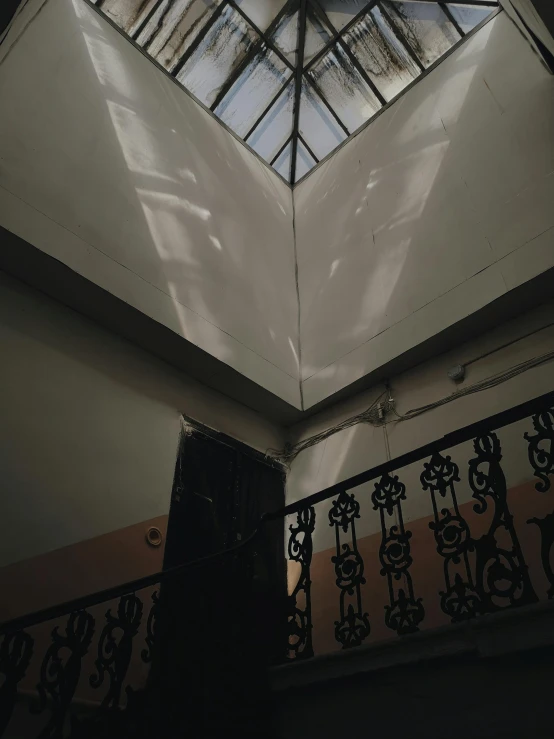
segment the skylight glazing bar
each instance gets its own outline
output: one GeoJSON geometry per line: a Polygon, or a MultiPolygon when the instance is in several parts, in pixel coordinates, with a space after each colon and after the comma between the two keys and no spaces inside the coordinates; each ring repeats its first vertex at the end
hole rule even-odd
{"type": "Polygon", "coordinates": [[[284,143],[270,162],[270,164],[272,167],[290,143],[293,137],[292,133],[286,140],[284,143]]]}
{"type": "Polygon", "coordinates": [[[318,158],[314,153],[300,133],[298,133],[298,138],[308,152],[312,158],[318,164],[320,160],[318,158]]]}
{"type": "Polygon", "coordinates": [[[298,146],[299,124],[304,58],[305,41],[307,17],[307,8],[308,0],[300,0],[298,34],[298,53],[296,70],[294,107],[293,118],[292,146],[291,159],[291,183],[295,183],[296,173],[296,162],[298,146]]]}
{"type": "Polygon", "coordinates": [[[295,68],[286,57],[271,40],[267,35],[267,32],[264,34],[248,17],[236,3],[234,0],[227,0],[228,4],[237,12],[241,15],[241,16],[254,30],[262,38],[265,43],[290,69],[295,68]]]}
{"type": "MultiPolygon", "coordinates": [[[[378,4],[379,0],[370,0],[359,12],[350,19],[341,30],[336,32],[328,42],[305,66],[305,72],[319,61],[333,46],[337,42],[341,36],[345,34],[374,7],[378,4]]],[[[460,0],[460,4],[470,7],[476,7],[489,8],[493,9],[498,8],[498,4],[497,0],[460,0]]],[[[438,0],[417,0],[417,2],[428,3],[438,5],[438,0]]],[[[392,2],[400,2],[403,0],[392,0],[392,2]]]]}
{"type": "Polygon", "coordinates": [[[244,139],[246,142],[249,139],[268,113],[290,83],[295,75],[291,75],[273,97],[258,118],[254,123],[245,136],[244,139]]]}
{"type": "Polygon", "coordinates": [[[224,0],[215,10],[210,18],[196,37],[191,45],[183,55],[179,61],[171,71],[172,77],[177,77],[190,57],[193,55],[223,12],[229,3],[229,0],[224,0]]]}
{"type": "Polygon", "coordinates": [[[498,0],[89,0],[172,76],[207,107],[266,162],[293,185],[399,95],[498,8],[498,0]]]}
{"type": "MultiPolygon", "coordinates": [[[[341,46],[356,69],[362,78],[383,106],[387,102],[372,80],[361,65],[344,39],[344,34],[340,33],[337,43],[341,46]]],[[[333,35],[338,33],[331,22],[321,8],[316,0],[308,0],[323,24],[327,26],[333,35]]]]}
{"type": "MultiPolygon", "coordinates": [[[[132,40],[137,41],[154,16],[165,0],[157,0],[152,6],[150,10],[143,21],[132,35],[132,40]]],[[[154,30],[150,37],[144,45],[146,47],[150,42],[152,37],[156,32],[154,30]]],[[[169,2],[165,12],[171,7],[169,2]]]]}
{"type": "Polygon", "coordinates": [[[447,4],[443,2],[439,2],[438,4],[448,19],[450,21],[462,38],[466,35],[462,28],[460,26],[447,4]]]}
{"type": "Polygon", "coordinates": [[[306,81],[315,92],[327,109],[328,109],[332,116],[347,136],[348,137],[352,134],[340,118],[334,109],[327,100],[325,96],[317,84],[312,80],[306,76],[306,81]]]}
{"type": "MultiPolygon", "coordinates": [[[[212,112],[216,110],[232,87],[257,54],[261,52],[264,44],[274,51],[276,50],[271,43],[269,37],[277,27],[281,20],[295,3],[298,0],[288,0],[288,1],[270,25],[265,33],[256,28],[248,18],[241,12],[241,16],[251,25],[258,34],[260,38],[252,47],[241,63],[230,76],[222,87],[211,107],[212,112]]],[[[280,55],[280,58],[292,69],[290,62],[280,55]]],[[[238,11],[238,7],[234,1],[229,4],[238,11]]]]}
{"type": "Polygon", "coordinates": [[[378,0],[370,0],[341,30],[336,32],[329,41],[306,65],[304,69],[305,73],[313,66],[324,57],[327,52],[332,49],[341,36],[349,30],[377,4],[378,0]]]}
{"type": "Polygon", "coordinates": [[[412,60],[417,66],[421,73],[425,72],[425,68],[415,51],[402,31],[394,21],[388,12],[384,4],[379,4],[379,10],[389,25],[398,40],[404,47],[412,60]]]}

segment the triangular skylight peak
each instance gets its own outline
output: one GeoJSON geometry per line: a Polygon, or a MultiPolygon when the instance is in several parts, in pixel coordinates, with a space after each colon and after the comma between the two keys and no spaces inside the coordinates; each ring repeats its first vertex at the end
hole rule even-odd
{"type": "Polygon", "coordinates": [[[95,5],[291,184],[298,181],[438,61],[498,8],[498,0],[458,0],[451,2],[429,0],[226,0],[96,0],[95,5]]]}

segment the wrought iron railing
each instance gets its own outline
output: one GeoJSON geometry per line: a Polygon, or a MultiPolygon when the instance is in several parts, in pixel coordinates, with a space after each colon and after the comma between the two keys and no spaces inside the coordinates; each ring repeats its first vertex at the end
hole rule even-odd
{"type": "Polygon", "coordinates": [[[334,570],[337,598],[334,637],[337,647],[347,648],[359,646],[367,639],[378,615],[362,597],[367,575],[367,565],[359,550],[356,528],[363,496],[370,496],[372,508],[379,515],[381,534],[378,555],[381,576],[387,580],[388,602],[384,604],[384,623],[387,630],[401,636],[416,632],[425,627],[426,609],[433,605],[439,608],[446,620],[456,623],[510,607],[524,606],[554,596],[554,572],[550,557],[554,544],[554,498],[551,512],[539,517],[533,514],[533,505],[539,499],[531,497],[526,505],[531,513],[524,526],[537,526],[536,535],[541,537],[542,582],[546,578],[551,587],[542,593],[532,582],[513,515],[503,466],[502,429],[526,421],[515,436],[526,446],[525,458],[529,463],[528,478],[536,477],[533,488],[543,497],[554,485],[554,396],[552,392],[454,432],[390,461],[377,466],[287,507],[284,513],[295,518],[290,528],[288,554],[300,567],[299,578],[293,593],[289,616],[288,659],[306,659],[314,656],[314,612],[321,610],[328,612],[329,604],[318,603],[314,593],[311,571],[317,505],[329,500],[328,522],[334,529],[336,546],[329,568],[334,570]],[[441,582],[436,584],[434,605],[419,596],[413,577],[412,532],[406,527],[403,512],[408,496],[430,495],[429,543],[442,562],[441,582]],[[458,491],[464,482],[469,486],[474,517],[487,513],[486,531],[478,536],[473,535],[469,523],[460,506],[458,491]],[[471,441],[473,449],[465,471],[454,460],[458,448],[471,441]],[[417,486],[409,490],[402,481],[403,469],[419,465],[417,486]],[[372,483],[373,491],[367,492],[367,482],[372,483]],[[366,485],[360,493],[352,491],[366,485]]]}
{"type": "MultiPolygon", "coordinates": [[[[161,572],[7,622],[0,626],[0,737],[13,738],[61,739],[68,737],[122,736],[131,733],[122,716],[132,708],[136,714],[149,679],[146,675],[155,661],[159,640],[159,631],[168,625],[163,615],[176,603],[191,602],[191,612],[181,611],[178,630],[190,630],[189,647],[185,641],[179,645],[190,653],[205,636],[199,633],[199,623],[230,617],[220,609],[230,591],[224,589],[233,581],[244,597],[244,583],[252,581],[252,561],[258,554],[256,550],[261,524],[252,535],[234,547],[188,564],[161,572]],[[216,614],[213,597],[208,609],[209,591],[218,590],[225,593],[217,602],[220,612],[216,614]],[[27,719],[38,715],[31,724],[27,719]],[[31,671],[36,678],[29,680],[31,671]]],[[[159,736],[155,730],[143,735],[151,737],[159,736]]],[[[191,682],[198,679],[198,675],[190,675],[191,682]]],[[[166,651],[174,647],[166,642],[166,651]]]]}
{"type": "MultiPolygon", "coordinates": [[[[402,636],[424,629],[430,603],[421,597],[413,577],[412,533],[405,523],[404,508],[411,495],[429,495],[431,518],[428,528],[433,548],[442,563],[441,576],[433,597],[444,615],[452,623],[554,597],[554,573],[549,556],[554,545],[554,503],[546,515],[530,515],[525,525],[535,527],[541,542],[542,577],[549,585],[542,594],[533,584],[514,520],[503,467],[502,429],[524,421],[518,432],[539,497],[554,489],[554,391],[459,430],[264,517],[255,533],[233,549],[5,623],[0,626],[0,737],[7,739],[21,735],[43,739],[132,735],[119,718],[114,731],[90,731],[90,709],[85,720],[75,715],[75,704],[94,705],[96,726],[101,716],[124,716],[123,704],[133,705],[132,698],[143,694],[150,678],[140,674],[137,687],[132,684],[139,664],[150,666],[150,676],[159,650],[161,617],[170,615],[172,605],[191,602],[190,639],[177,645],[186,652],[198,639],[198,625],[211,617],[205,638],[212,639],[214,626],[234,617],[248,644],[251,634],[247,621],[253,617],[243,602],[253,579],[252,563],[259,533],[265,522],[294,517],[288,533],[288,558],[298,565],[298,577],[287,600],[283,621],[288,621],[288,641],[282,650],[288,660],[314,657],[314,612],[322,605],[314,601],[312,564],[317,505],[328,501],[327,523],[334,529],[335,547],[328,566],[336,581],[336,620],[331,625],[336,643],[343,648],[357,647],[369,638],[376,616],[372,603],[362,601],[368,566],[360,552],[356,524],[360,517],[360,486],[372,482],[373,490],[367,494],[380,524],[380,544],[377,549],[381,577],[386,581],[388,598],[384,611],[385,629],[402,636]],[[459,488],[464,472],[453,456],[468,441],[474,446],[464,474],[472,494],[474,515],[489,514],[486,531],[475,537],[459,503],[459,488]],[[21,734],[14,708],[31,693],[24,707],[44,718],[37,731],[21,734]],[[419,483],[413,491],[402,481],[403,473],[411,464],[419,467],[419,483]],[[182,600],[162,597],[177,583],[182,589],[182,600]],[[225,594],[216,602],[210,594],[219,589],[225,594]],[[220,609],[226,597],[229,601],[228,613],[220,609]],[[82,686],[93,692],[82,698],[82,686]],[[32,665],[36,679],[29,681],[32,665]]],[[[226,638],[234,640],[238,630],[227,632],[226,638]]]]}

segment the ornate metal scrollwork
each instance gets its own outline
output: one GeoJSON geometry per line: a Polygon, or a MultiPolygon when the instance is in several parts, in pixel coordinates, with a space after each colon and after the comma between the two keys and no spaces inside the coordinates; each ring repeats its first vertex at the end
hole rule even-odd
{"type": "Polygon", "coordinates": [[[90,685],[94,688],[98,688],[103,684],[106,673],[109,678],[109,687],[101,705],[103,709],[111,709],[119,707],[121,692],[131,658],[134,638],[138,632],[141,621],[143,608],[142,603],[135,594],[123,595],[118,603],[117,616],[113,616],[110,608],[106,614],[106,624],[103,629],[98,643],[98,654],[95,664],[98,673],[90,677],[90,685]]]}
{"type": "Polygon", "coordinates": [[[142,660],[146,663],[150,663],[152,660],[154,643],[155,645],[156,635],[157,621],[159,614],[159,591],[155,591],[152,595],[152,605],[148,617],[146,627],[147,634],[145,639],[147,647],[141,651],[142,660]]]}
{"type": "MultiPolygon", "coordinates": [[[[528,457],[535,474],[540,480],[534,487],[538,492],[545,493],[551,489],[551,481],[550,476],[554,474],[554,407],[532,416],[532,422],[537,434],[524,433],[524,437],[528,444],[528,457]]],[[[529,519],[526,523],[532,523],[539,526],[541,537],[541,558],[544,571],[550,583],[550,587],[547,594],[549,599],[554,598],[554,572],[551,562],[551,555],[554,544],[554,511],[540,519],[536,517],[529,519]]]]}
{"type": "Polygon", "coordinates": [[[550,583],[550,587],[547,593],[549,599],[554,598],[554,571],[551,562],[551,554],[554,543],[554,513],[550,513],[541,519],[535,517],[526,522],[538,525],[541,535],[541,560],[546,575],[550,583]]]}
{"type": "Polygon", "coordinates": [[[312,536],[315,526],[315,511],[312,506],[297,512],[297,525],[290,525],[289,529],[291,533],[288,544],[288,553],[289,559],[299,563],[301,567],[300,577],[289,599],[287,659],[306,659],[313,656],[311,613],[311,589],[310,568],[313,551],[312,536]],[[304,601],[303,608],[299,607],[299,601],[302,596],[304,601]]]}
{"type": "Polygon", "coordinates": [[[537,491],[545,493],[550,489],[551,485],[550,475],[554,475],[554,407],[537,414],[532,417],[533,425],[537,433],[533,435],[526,432],[523,437],[528,441],[528,454],[530,463],[534,470],[535,474],[540,480],[535,486],[537,491]]]}
{"type": "Polygon", "coordinates": [[[416,600],[409,568],[412,562],[410,547],[411,532],[405,529],[402,513],[401,501],[405,499],[405,487],[396,476],[385,474],[375,485],[375,489],[372,495],[374,509],[379,510],[382,534],[382,540],[379,552],[379,557],[382,565],[381,574],[387,576],[389,592],[389,605],[385,606],[385,624],[400,635],[413,633],[419,630],[418,625],[423,620],[425,613],[421,597],[416,600]],[[387,520],[396,517],[397,522],[389,526],[387,520]],[[403,581],[404,587],[397,586],[397,581],[403,581]]]}
{"type": "Polygon", "coordinates": [[[494,507],[493,517],[487,534],[474,541],[476,556],[476,587],[480,596],[482,612],[492,612],[508,606],[517,606],[530,604],[538,600],[528,575],[528,571],[513,523],[513,517],[508,507],[506,480],[500,464],[502,457],[500,442],[495,433],[491,432],[474,440],[474,449],[477,456],[469,461],[469,483],[477,502],[473,509],[479,514],[485,513],[488,507],[488,499],[492,500],[494,507]],[[499,537],[510,542],[508,547],[499,544],[499,537]]]}
{"type": "Polygon", "coordinates": [[[441,600],[441,609],[455,622],[474,617],[480,612],[480,598],[476,591],[471,570],[468,553],[473,547],[469,527],[459,510],[455,488],[455,483],[460,481],[458,466],[452,461],[450,456],[445,457],[435,452],[428,463],[424,463],[424,470],[420,477],[423,490],[430,490],[434,516],[434,521],[428,525],[434,533],[437,551],[444,559],[444,574],[446,590],[439,592],[441,600]],[[437,495],[449,502],[439,510],[437,495]]]}
{"type": "Polygon", "coordinates": [[[3,677],[0,687],[0,736],[2,736],[10,721],[17,696],[17,685],[27,672],[33,652],[33,640],[31,636],[23,631],[4,635],[0,648],[0,673],[3,677]]]}
{"type": "Polygon", "coordinates": [[[363,560],[357,549],[355,526],[355,519],[359,517],[360,506],[354,495],[343,490],[333,502],[329,515],[330,526],[335,526],[336,546],[336,554],[331,560],[335,567],[336,583],[340,590],[340,620],[335,621],[335,637],[344,649],[360,645],[370,633],[369,615],[363,612],[361,593],[361,587],[365,582],[363,560]],[[351,543],[341,543],[340,528],[345,534],[350,533],[351,543]]]}
{"type": "Polygon", "coordinates": [[[49,707],[51,712],[49,720],[39,735],[39,739],[63,739],[66,717],[80,678],[82,659],[88,652],[94,633],[94,618],[85,611],[78,611],[70,614],[65,629],[65,634],[61,635],[57,626],[52,632],[52,643],[46,653],[41,666],[39,683],[37,687],[40,701],[38,706],[33,712],[40,713],[49,707]]]}

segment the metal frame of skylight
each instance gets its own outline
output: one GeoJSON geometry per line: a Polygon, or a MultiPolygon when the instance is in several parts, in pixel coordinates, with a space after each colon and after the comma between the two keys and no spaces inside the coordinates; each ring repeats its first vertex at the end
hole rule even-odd
{"type": "MultiPolygon", "coordinates": [[[[379,101],[382,110],[389,103],[380,92],[344,39],[345,35],[378,4],[381,0],[370,0],[360,10],[340,31],[336,30],[317,0],[289,0],[282,9],[275,21],[265,34],[258,30],[262,40],[269,48],[276,49],[266,34],[273,32],[283,17],[296,5],[299,9],[298,34],[298,55],[296,68],[293,73],[279,89],[244,137],[246,143],[294,78],[295,92],[293,115],[293,127],[291,133],[270,162],[272,167],[292,141],[290,183],[293,187],[296,183],[296,159],[299,139],[317,165],[320,161],[302,137],[299,128],[302,86],[303,80],[322,102],[349,139],[356,132],[349,130],[319,87],[308,76],[307,72],[328,53],[339,44],[357,71],[379,101]],[[304,66],[304,45],[307,16],[310,9],[332,36],[329,40],[304,66]]],[[[416,80],[427,71],[415,51],[402,31],[390,16],[384,6],[379,6],[391,28],[421,73],[416,80]]],[[[439,6],[459,34],[462,40],[467,35],[460,26],[445,3],[438,0],[417,0],[439,6]]],[[[491,12],[498,8],[498,3],[494,0],[458,0],[461,6],[490,8],[491,12]]],[[[227,92],[238,78],[244,67],[239,71],[235,70],[226,84],[227,92]]],[[[259,48],[250,55],[250,60],[254,58],[259,48]]],[[[218,101],[218,105],[224,97],[222,94],[218,101]]],[[[211,110],[215,110],[217,106],[213,104],[211,110]]]]}
{"type": "MultiPolygon", "coordinates": [[[[478,7],[491,7],[491,14],[484,19],[472,29],[468,31],[449,49],[437,59],[409,84],[350,135],[317,162],[316,165],[294,183],[289,183],[292,190],[311,175],[314,170],[331,158],[354,138],[360,134],[367,128],[381,115],[424,78],[432,72],[446,59],[458,50],[465,40],[473,36],[503,11],[502,6],[496,3],[478,1],[472,4],[478,7]]],[[[467,6],[471,4],[465,0],[450,0],[456,4],[467,6]]],[[[431,2],[438,4],[436,0],[415,0],[419,2],[431,2]]]]}
{"type": "MultiPolygon", "coordinates": [[[[295,84],[292,131],[268,164],[272,167],[291,144],[290,176],[287,181],[278,171],[278,176],[293,188],[311,172],[313,168],[296,182],[296,164],[299,141],[314,161],[314,167],[328,158],[362,130],[396,100],[456,49],[466,36],[471,35],[501,10],[497,0],[449,0],[453,3],[469,8],[490,8],[491,15],[469,32],[464,32],[443,0],[415,0],[419,2],[439,6],[460,36],[460,40],[426,69],[409,41],[390,15],[385,6],[379,6],[393,32],[421,73],[396,96],[387,102],[344,39],[345,35],[374,8],[380,4],[381,0],[369,0],[339,31],[334,27],[318,0],[287,0],[264,33],[233,0],[223,0],[218,4],[189,47],[170,71],[166,69],[150,56],[143,46],[147,46],[155,32],[144,45],[138,44],[138,39],[165,0],[156,0],[136,31],[130,37],[106,15],[101,15],[162,70],[169,75],[190,95],[263,162],[268,163],[247,142],[291,83],[295,84]],[[231,7],[248,23],[258,37],[234,71],[229,76],[209,108],[199,101],[177,78],[187,62],[196,51],[227,7],[231,7]],[[243,138],[237,134],[216,115],[215,111],[251,62],[266,49],[272,50],[291,72],[247,132],[243,138]],[[353,131],[349,130],[315,81],[307,73],[337,45],[341,47],[360,76],[382,106],[367,121],[353,131]],[[345,139],[324,157],[319,160],[300,132],[300,111],[303,84],[307,85],[311,91],[323,104],[346,135],[345,139]],[[287,14],[294,14],[298,10],[298,23],[297,64],[292,64],[273,41],[271,37],[287,14]],[[330,34],[329,41],[304,65],[304,48],[307,22],[310,12],[330,34]]],[[[105,0],[84,0],[93,8],[100,11],[105,0]]],[[[166,14],[172,6],[168,3],[166,14]]],[[[394,3],[403,0],[389,0],[394,3]]]]}

